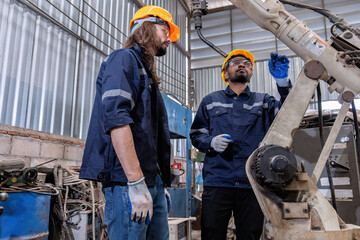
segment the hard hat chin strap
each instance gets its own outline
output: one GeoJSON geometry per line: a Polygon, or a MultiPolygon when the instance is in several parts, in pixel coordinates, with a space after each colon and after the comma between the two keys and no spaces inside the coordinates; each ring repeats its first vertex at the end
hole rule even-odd
{"type": "Polygon", "coordinates": [[[167,26],[170,30],[169,24],[165,21],[157,17],[151,16],[150,17],[142,18],[143,19],[138,19],[133,22],[130,30],[130,34],[133,34],[137,28],[138,29],[144,22],[150,22],[158,24],[167,26]]]}

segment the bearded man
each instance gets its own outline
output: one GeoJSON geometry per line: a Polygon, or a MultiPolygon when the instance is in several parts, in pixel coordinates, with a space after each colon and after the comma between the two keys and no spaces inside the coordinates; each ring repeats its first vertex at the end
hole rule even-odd
{"type": "Polygon", "coordinates": [[[246,50],[236,49],[229,54],[222,65],[222,79],[228,86],[225,90],[215,91],[204,97],[200,104],[191,128],[190,136],[193,146],[206,154],[203,170],[203,181],[204,191],[202,197],[201,234],[203,240],[225,240],[229,221],[232,214],[234,215],[237,239],[258,240],[261,235],[263,223],[263,214],[246,175],[245,168],[246,161],[253,151],[257,148],[275,117],[287,95],[292,83],[287,79],[289,61],[286,56],[272,53],[269,62],[269,69],[276,81],[281,100],[277,100],[272,96],[263,93],[251,92],[248,85],[250,81],[254,67],[254,56],[246,50]]]}
{"type": "Polygon", "coordinates": [[[131,34],[125,43],[123,48],[114,51],[105,59],[101,66],[96,83],[96,94],[79,178],[102,182],[106,200],[104,219],[110,240],[114,239],[158,239],[165,240],[169,239],[168,218],[168,211],[169,207],[165,197],[165,187],[170,185],[170,136],[166,111],[164,103],[158,88],[160,81],[156,73],[155,62],[155,56],[164,56],[171,42],[177,41],[180,35],[179,29],[174,23],[171,14],[161,7],[151,5],[143,7],[136,12],[130,23],[131,34]]]}

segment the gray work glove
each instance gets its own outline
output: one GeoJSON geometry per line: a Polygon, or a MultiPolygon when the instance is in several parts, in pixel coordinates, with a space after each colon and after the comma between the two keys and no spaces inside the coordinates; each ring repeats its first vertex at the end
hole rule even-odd
{"type": "Polygon", "coordinates": [[[222,134],[215,136],[212,140],[210,146],[216,151],[220,153],[221,153],[227,148],[229,143],[232,142],[233,142],[230,135],[228,134],[222,134]]]}
{"type": "Polygon", "coordinates": [[[141,223],[145,221],[146,224],[149,224],[151,220],[153,213],[153,201],[150,193],[145,182],[145,177],[144,177],[139,180],[135,182],[128,182],[129,196],[129,207],[130,221],[138,222],[141,223]]]}
{"type": "Polygon", "coordinates": [[[168,212],[169,214],[171,207],[171,196],[169,192],[164,188],[165,197],[167,202],[168,212]]]}

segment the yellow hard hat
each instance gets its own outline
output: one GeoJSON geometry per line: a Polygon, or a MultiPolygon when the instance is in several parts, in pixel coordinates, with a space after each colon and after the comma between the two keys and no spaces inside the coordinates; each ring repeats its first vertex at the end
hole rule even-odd
{"type": "Polygon", "coordinates": [[[222,68],[222,78],[224,82],[228,85],[229,84],[226,80],[224,75],[225,71],[225,68],[228,61],[229,60],[234,57],[239,55],[244,57],[250,60],[252,64],[251,73],[253,72],[254,64],[254,56],[248,51],[241,49],[238,49],[231,51],[226,58],[223,63],[222,68]]]}
{"type": "Polygon", "coordinates": [[[174,24],[172,17],[172,16],[169,12],[162,8],[154,5],[151,5],[143,7],[136,12],[129,24],[129,25],[131,29],[132,24],[135,20],[142,19],[152,16],[158,17],[159,18],[167,23],[168,23],[170,29],[169,34],[170,39],[172,42],[176,42],[179,38],[180,34],[180,31],[178,26],[174,24]]]}

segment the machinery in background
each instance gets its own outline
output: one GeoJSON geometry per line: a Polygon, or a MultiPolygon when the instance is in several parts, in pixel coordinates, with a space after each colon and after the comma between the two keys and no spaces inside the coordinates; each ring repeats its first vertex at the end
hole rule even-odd
{"type": "Polygon", "coordinates": [[[185,165],[182,163],[172,160],[172,166],[171,170],[173,183],[171,187],[167,189],[171,196],[171,208],[169,214],[170,217],[184,218],[188,218],[191,216],[192,194],[192,161],[190,157],[191,142],[189,138],[189,134],[192,121],[192,113],[190,109],[185,106],[172,95],[163,92],[161,93],[167,110],[170,134],[170,138],[173,140],[185,139],[186,156],[182,157],[187,160],[185,165]],[[179,178],[183,171],[186,176],[186,185],[180,184],[179,178]]]}
{"type": "MultiPolygon", "coordinates": [[[[24,168],[26,164],[23,159],[10,159],[5,161],[0,161],[0,239],[54,239],[65,240],[106,239],[107,235],[106,228],[103,221],[105,199],[101,190],[101,185],[91,181],[79,179],[79,174],[76,168],[64,168],[57,164],[52,168],[44,168],[39,166],[57,160],[52,159],[34,167],[24,168]]],[[[191,235],[191,225],[192,181],[192,164],[189,153],[191,146],[189,135],[191,123],[191,110],[184,106],[173,96],[162,93],[168,114],[171,139],[184,139],[186,143],[186,154],[184,163],[174,161],[172,171],[177,182],[168,190],[171,195],[172,205],[169,215],[173,217],[169,223],[171,236],[190,239],[191,235]],[[180,184],[179,176],[186,173],[186,184],[180,184]]]]}
{"type": "MultiPolygon", "coordinates": [[[[360,198],[359,171],[359,164],[356,152],[356,148],[354,134],[354,126],[349,122],[342,126],[331,150],[329,157],[329,161],[334,188],[336,200],[337,211],[342,220],[348,223],[360,225],[360,212],[357,210],[360,209],[360,198]]],[[[311,175],[315,167],[316,162],[321,152],[321,145],[319,129],[314,126],[307,128],[301,128],[296,131],[293,138],[292,150],[298,162],[303,162],[306,171],[311,175]]],[[[325,170],[321,173],[317,188],[330,202],[332,197],[330,185],[327,176],[327,172],[325,170]]],[[[326,138],[331,130],[331,125],[324,128],[324,134],[326,138]]]]}
{"type": "Polygon", "coordinates": [[[44,240],[48,239],[49,232],[48,229],[49,223],[50,201],[52,192],[44,191],[40,193],[33,193],[22,191],[3,192],[0,188],[0,195],[6,195],[8,196],[6,200],[0,201],[0,208],[2,208],[0,219],[0,239],[37,239],[44,240]]]}
{"type": "Polygon", "coordinates": [[[194,19],[194,25],[198,35],[201,40],[206,44],[217,52],[226,59],[227,55],[227,54],[204,37],[201,31],[202,27],[202,15],[206,15],[208,11],[207,7],[207,2],[204,0],[192,0],[191,3],[192,16],[194,19]]]}
{"type": "Polygon", "coordinates": [[[0,161],[0,239],[48,239],[49,232],[48,230],[49,222],[50,202],[51,196],[54,196],[58,194],[58,190],[52,186],[47,184],[37,184],[38,171],[37,167],[25,168],[24,170],[25,162],[23,159],[8,159],[0,161]]]}
{"type": "MultiPolygon", "coordinates": [[[[180,186],[181,183],[180,178],[182,176],[185,174],[185,169],[184,171],[183,166],[181,162],[176,162],[174,159],[173,162],[171,165],[171,170],[170,168],[171,174],[170,181],[172,186],[180,186]]],[[[186,167],[186,164],[185,165],[186,167]]]]}
{"type": "MultiPolygon", "coordinates": [[[[338,215],[335,209],[336,201],[333,190],[332,195],[333,207],[318,189],[317,185],[342,125],[344,119],[355,96],[360,93],[360,30],[353,28],[342,19],[324,10],[319,12],[328,17],[334,24],[331,30],[333,35],[330,41],[326,41],[285,10],[284,6],[278,0],[230,0],[233,4],[261,27],[271,32],[305,61],[305,65],[296,82],[259,147],[249,158],[246,165],[247,175],[265,216],[265,221],[262,239],[360,239],[360,227],[350,224],[346,224],[338,215]],[[320,79],[328,83],[330,92],[335,91],[339,93],[339,101],[343,103],[326,141],[321,127],[321,139],[322,149],[310,178],[303,163],[299,164],[291,150],[294,132],[299,126],[315,90],[318,86],[320,79]]],[[[332,179],[330,175],[328,180],[332,185],[332,179]]],[[[354,124],[357,129],[358,124],[354,124]]]]}
{"type": "MultiPolygon", "coordinates": [[[[336,199],[333,179],[330,166],[344,170],[348,168],[336,155],[328,161],[335,142],[347,112],[352,103],[355,120],[356,116],[355,105],[353,100],[360,92],[360,29],[353,28],[341,18],[327,10],[286,0],[229,0],[239,9],[262,28],[271,32],[300,57],[305,61],[305,65],[289,95],[260,145],[247,160],[246,169],[247,175],[263,212],[265,216],[265,221],[262,238],[271,240],[288,239],[360,239],[360,227],[350,224],[346,224],[338,215],[336,211],[336,199]],[[310,161],[316,163],[310,178],[303,161],[300,165],[291,149],[293,142],[293,135],[300,124],[316,88],[318,93],[320,128],[319,126],[320,143],[322,149],[318,159],[310,161]],[[334,24],[331,28],[332,38],[328,41],[324,40],[295,17],[286,11],[281,2],[311,9],[325,16],[334,24]],[[328,83],[330,92],[336,91],[340,95],[339,100],[342,106],[325,142],[322,121],[320,79],[328,83]],[[326,165],[333,207],[316,186],[326,165]]],[[[207,13],[207,5],[205,0],[192,0],[192,15],[195,19],[195,27],[201,39],[221,55],[226,57],[225,53],[206,40],[201,33],[201,16],[207,13]]],[[[359,146],[358,122],[355,121],[356,141],[359,146]]],[[[358,183],[358,173],[351,176],[358,183]]],[[[354,171],[359,171],[355,165],[354,171]]],[[[359,193],[355,190],[353,194],[359,193]]]]}
{"type": "Polygon", "coordinates": [[[169,240],[191,240],[191,232],[192,228],[191,223],[191,219],[189,218],[171,218],[171,216],[168,220],[169,226],[169,240]]]}
{"type": "MultiPolygon", "coordinates": [[[[169,239],[172,240],[184,239],[189,240],[191,239],[191,217],[194,211],[192,193],[192,160],[190,157],[191,142],[189,138],[189,134],[192,121],[192,114],[191,110],[182,104],[175,96],[162,92],[162,95],[167,111],[170,135],[172,142],[182,140],[185,146],[185,156],[181,156],[181,163],[180,161],[180,157],[176,157],[172,156],[171,163],[171,177],[172,183],[170,188],[166,188],[171,196],[171,206],[169,214],[169,239]],[[181,181],[181,179],[185,174],[185,181],[181,181]]],[[[175,153],[174,149],[172,149],[172,153],[175,153]]]]}
{"type": "Polygon", "coordinates": [[[105,198],[103,193],[101,190],[101,184],[89,180],[79,179],[79,167],[74,167],[71,169],[64,168],[57,164],[56,164],[47,175],[47,181],[52,182],[59,191],[58,195],[52,198],[51,205],[49,235],[51,239],[77,240],[96,239],[106,239],[107,235],[106,228],[103,217],[104,216],[105,198]]]}
{"type": "Polygon", "coordinates": [[[0,186],[8,186],[19,183],[31,183],[33,182],[37,179],[38,171],[37,167],[32,167],[26,168],[24,169],[25,165],[25,161],[22,159],[10,159],[12,160],[2,161],[0,163],[0,186]]]}
{"type": "Polygon", "coordinates": [[[26,162],[22,159],[9,159],[0,161],[0,239],[52,239],[67,240],[106,239],[106,228],[103,223],[103,216],[105,199],[101,190],[101,187],[90,181],[78,179],[78,171],[62,168],[59,164],[55,164],[54,168],[39,168],[40,165],[56,160],[52,159],[35,167],[24,168],[26,162]]]}

